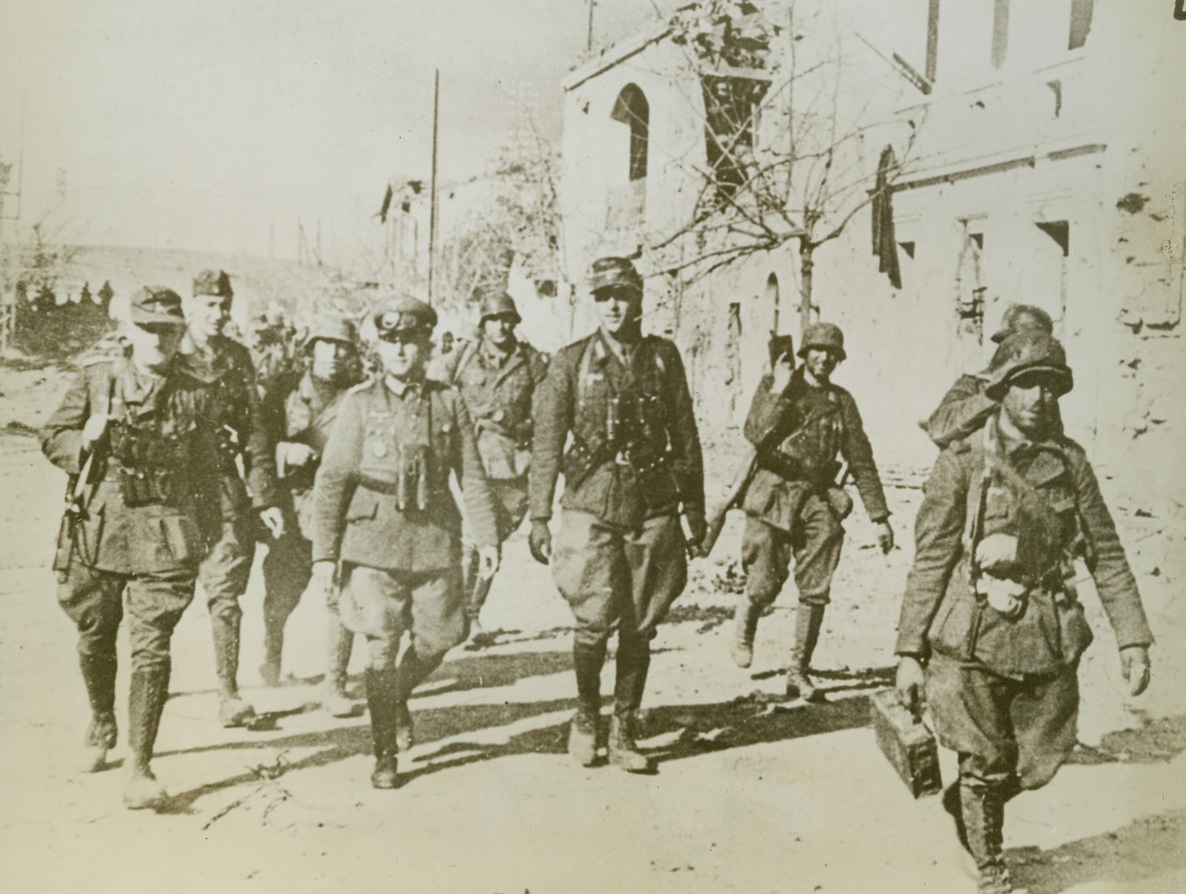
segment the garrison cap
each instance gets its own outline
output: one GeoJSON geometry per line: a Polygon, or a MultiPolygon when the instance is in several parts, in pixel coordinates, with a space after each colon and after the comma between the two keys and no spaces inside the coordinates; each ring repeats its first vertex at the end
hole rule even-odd
{"type": "Polygon", "coordinates": [[[805,357],[808,350],[812,348],[820,348],[834,351],[837,355],[838,359],[842,361],[846,359],[846,355],[842,330],[836,324],[821,322],[809,325],[803,334],[802,343],[798,353],[799,357],[805,357]]]}
{"type": "Polygon", "coordinates": [[[484,296],[480,308],[480,324],[489,318],[503,315],[512,316],[516,325],[522,320],[514,300],[507,292],[492,292],[484,296]]]}
{"type": "Polygon", "coordinates": [[[1041,372],[1051,375],[1057,383],[1059,396],[1068,392],[1073,388],[1073,374],[1067,363],[1065,351],[1060,342],[1052,336],[1034,327],[1024,327],[1015,330],[1007,335],[995,353],[986,375],[988,382],[985,392],[990,398],[1000,399],[1014,379],[1023,373],[1041,372]]]}
{"type": "Polygon", "coordinates": [[[317,319],[310,325],[305,341],[306,345],[310,345],[316,340],[336,341],[353,346],[357,340],[357,330],[353,322],[345,318],[336,316],[325,316],[317,319]]]}
{"type": "Polygon", "coordinates": [[[1036,306],[1023,304],[1011,304],[1004,312],[999,330],[991,336],[992,342],[1000,344],[1012,332],[1019,329],[1030,328],[1052,335],[1053,331],[1053,321],[1049,314],[1041,308],[1036,306]]]}
{"type": "Polygon", "coordinates": [[[228,274],[220,270],[206,269],[198,273],[193,280],[193,293],[194,297],[206,295],[227,298],[233,297],[233,291],[228,274]]]}
{"type": "Polygon", "coordinates": [[[595,260],[591,265],[588,278],[591,291],[596,292],[602,289],[614,287],[627,287],[642,292],[642,278],[630,259],[622,257],[605,257],[595,260]]]}
{"type": "Polygon", "coordinates": [[[166,325],[184,327],[186,323],[182,310],[182,298],[174,291],[163,286],[142,287],[130,298],[129,319],[133,324],[144,327],[166,325]]]}
{"type": "Polygon", "coordinates": [[[429,304],[412,297],[405,297],[384,302],[373,312],[373,320],[378,338],[382,340],[396,333],[408,333],[426,336],[430,335],[438,320],[438,314],[429,304]]]}

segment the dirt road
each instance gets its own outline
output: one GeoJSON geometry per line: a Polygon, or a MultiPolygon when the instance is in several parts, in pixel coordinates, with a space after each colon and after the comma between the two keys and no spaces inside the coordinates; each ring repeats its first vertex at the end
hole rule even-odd
{"type": "MultiPolygon", "coordinates": [[[[759,630],[755,667],[743,673],[727,657],[724,622],[736,583],[727,565],[703,562],[656,645],[642,741],[658,758],[658,774],[634,778],[611,768],[580,769],[564,755],[564,726],[573,705],[567,609],[521,539],[512,542],[483,620],[499,633],[496,645],[479,652],[456,651],[414,702],[419,744],[401,765],[408,781],[395,793],[371,790],[367,718],[334,720],[315,708],[323,655],[320,605],[302,604],[291,620],[285,686],[265,690],[258,681],[262,634],[258,582],[247,596],[242,680],[271,729],[226,731],[218,727],[208,618],[200,594],[176,632],[174,676],[154,767],[176,797],[166,815],[130,813],[121,806],[122,770],[87,776],[74,772],[86,714],[70,624],[57,607],[48,565],[63,481],[27,434],[54,407],[63,382],[58,373],[0,371],[0,516],[0,784],[5,792],[0,849],[2,889],[17,892],[319,892],[336,889],[489,894],[579,894],[583,892],[960,892],[974,887],[962,872],[949,823],[935,798],[914,803],[875,747],[868,723],[867,693],[887,683],[900,590],[910,561],[909,528],[921,494],[910,486],[889,489],[901,548],[882,558],[866,521],[855,519],[816,661],[830,690],[827,705],[778,704],[793,614],[788,592],[759,630]]],[[[1186,650],[1182,646],[1186,544],[1182,522],[1134,515],[1119,518],[1158,639],[1152,690],[1137,702],[1123,697],[1113,639],[1096,604],[1089,607],[1098,640],[1083,663],[1082,748],[1048,788],[1021,796],[1009,809],[1005,843],[1017,877],[1033,892],[1186,891],[1186,650]]],[[[717,558],[737,554],[736,519],[718,548],[717,558]]]]}

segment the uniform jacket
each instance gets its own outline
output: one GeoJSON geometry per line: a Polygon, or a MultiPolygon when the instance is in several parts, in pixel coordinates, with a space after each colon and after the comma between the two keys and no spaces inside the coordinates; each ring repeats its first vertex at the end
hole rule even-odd
{"type": "Polygon", "coordinates": [[[601,330],[560,350],[550,363],[546,379],[537,392],[535,407],[536,417],[530,485],[530,515],[535,520],[549,520],[557,481],[569,436],[587,442],[605,435],[608,404],[612,395],[641,390],[658,395],[662,408],[658,422],[671,449],[669,466],[678,492],[667,506],[648,506],[638,477],[630,467],[607,457],[576,486],[567,481],[560,505],[596,515],[605,522],[631,530],[638,528],[645,518],[678,511],[680,501],[687,511],[704,512],[703,458],[693,408],[680,353],[673,342],[656,336],[645,336],[634,346],[625,365],[610,347],[601,330]]]}
{"type": "Polygon", "coordinates": [[[381,569],[414,572],[442,571],[460,562],[460,515],[448,485],[448,472],[455,474],[466,503],[466,518],[478,546],[494,546],[498,543],[493,502],[477,453],[471,422],[460,395],[451,387],[426,379],[410,385],[400,397],[383,380],[369,381],[348,391],[342,400],[315,480],[312,511],[313,560],[342,560],[381,569]],[[397,478],[401,445],[427,445],[431,451],[429,501],[425,510],[400,511],[390,484],[397,478]]]}
{"type": "Polygon", "coordinates": [[[171,478],[170,501],[132,507],[126,506],[120,482],[121,466],[102,445],[95,450],[97,483],[83,519],[79,521],[70,560],[101,570],[127,574],[174,571],[192,567],[217,535],[221,513],[216,491],[205,487],[204,476],[209,473],[206,456],[201,447],[204,436],[198,405],[200,396],[187,386],[174,367],[158,382],[150,384],[139,377],[130,359],[92,358],[76,372],[63,401],[42,430],[41,443],[46,457],[73,477],[81,473],[81,432],[91,415],[107,414],[120,423],[132,417],[175,443],[168,471],[171,478]]]}
{"type": "Polygon", "coordinates": [[[291,495],[302,532],[306,538],[311,537],[312,511],[311,494],[320,457],[324,454],[328,439],[347,388],[330,386],[316,383],[309,372],[305,373],[289,388],[277,387],[265,395],[261,409],[270,440],[276,447],[276,463],[280,486],[291,495]],[[281,463],[286,447],[291,444],[303,444],[313,449],[318,458],[307,465],[296,469],[288,469],[281,463]]]}
{"type": "Polygon", "coordinates": [[[527,472],[533,428],[533,400],[536,389],[546,376],[547,364],[545,357],[524,341],[519,340],[509,354],[503,357],[480,340],[465,346],[461,359],[452,372],[452,381],[464,400],[475,429],[479,450],[488,476],[495,479],[521,478],[527,472]]]}
{"type": "MultiPolygon", "coordinates": [[[[791,532],[806,498],[826,488],[830,482],[801,480],[770,468],[763,462],[763,453],[823,412],[838,425],[838,436],[835,440],[855,482],[867,513],[873,521],[884,521],[889,514],[873,453],[854,400],[846,390],[834,384],[816,388],[805,383],[801,370],[796,370],[790,384],[781,395],[771,392],[772,377],[768,375],[761,379],[744,426],[744,435],[758,449],[758,466],[741,505],[747,513],[774,527],[791,532]]],[[[834,457],[821,457],[830,463],[834,457]]]]}
{"type": "MultiPolygon", "coordinates": [[[[900,616],[897,653],[925,656],[932,650],[957,658],[978,661],[1000,673],[1017,676],[1050,673],[1075,662],[1092,637],[1079,607],[1060,572],[1076,549],[1084,555],[1120,647],[1153,642],[1134,579],[1089,461],[1080,446],[1060,434],[1036,444],[1014,445],[997,453],[1017,474],[998,479],[1008,485],[1001,498],[993,497],[996,479],[983,483],[991,440],[982,432],[954,442],[941,453],[932,471],[916,521],[916,553],[900,616]],[[1019,537],[1018,553],[1025,575],[1036,582],[1020,618],[1009,619],[978,599],[972,587],[968,549],[978,511],[982,534],[1004,532],[1019,537]]],[[[997,428],[994,416],[986,432],[997,428]]]]}
{"type": "MultiPolygon", "coordinates": [[[[218,482],[222,495],[224,516],[229,519],[245,511],[250,506],[260,509],[279,505],[273,451],[261,413],[255,373],[249,350],[232,339],[218,336],[211,339],[206,352],[193,351],[180,353],[176,361],[178,374],[186,380],[186,387],[200,394],[199,411],[205,418],[217,438],[224,425],[232,431],[241,451],[246,480],[242,479],[234,463],[224,457],[218,482]]],[[[222,455],[218,444],[212,441],[207,448],[213,453],[222,455]]]]}

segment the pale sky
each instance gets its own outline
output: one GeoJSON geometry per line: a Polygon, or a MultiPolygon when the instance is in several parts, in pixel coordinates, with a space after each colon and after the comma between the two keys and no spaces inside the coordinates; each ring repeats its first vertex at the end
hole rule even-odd
{"type": "MultiPolygon", "coordinates": [[[[320,219],[326,246],[363,238],[389,177],[427,177],[430,163],[433,68],[441,70],[441,179],[463,179],[481,171],[509,136],[509,125],[527,94],[546,133],[556,135],[560,126],[561,78],[586,49],[587,0],[119,0],[6,0],[0,4],[0,159],[11,164],[24,149],[22,228],[46,216],[68,241],[267,254],[272,226],[277,256],[294,256],[298,218],[310,233],[320,219]]],[[[595,32],[600,40],[620,38],[653,15],[651,0],[599,0],[595,32]]]]}

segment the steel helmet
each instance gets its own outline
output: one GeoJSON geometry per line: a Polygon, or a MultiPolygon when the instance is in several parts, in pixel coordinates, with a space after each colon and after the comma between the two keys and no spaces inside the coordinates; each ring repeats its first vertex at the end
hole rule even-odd
{"type": "Polygon", "coordinates": [[[847,357],[844,347],[844,338],[842,330],[836,325],[831,323],[822,322],[809,325],[804,332],[801,346],[798,352],[799,357],[805,357],[808,350],[812,348],[820,348],[834,351],[841,362],[847,357]]]}

